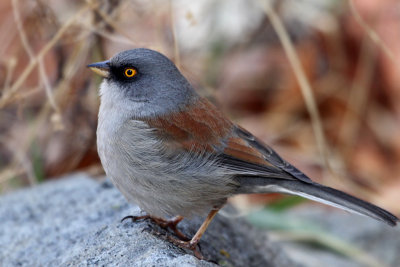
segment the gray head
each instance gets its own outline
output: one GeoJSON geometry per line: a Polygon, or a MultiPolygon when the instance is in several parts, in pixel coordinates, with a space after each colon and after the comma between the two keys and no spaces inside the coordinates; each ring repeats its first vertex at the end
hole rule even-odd
{"type": "Polygon", "coordinates": [[[110,59],[106,61],[88,65],[88,67],[105,78],[101,86],[101,91],[100,91],[102,103],[111,101],[116,105],[132,112],[134,117],[145,117],[179,111],[198,97],[189,83],[176,67],[172,61],[160,53],[149,49],[139,48],[121,52],[110,59]]]}

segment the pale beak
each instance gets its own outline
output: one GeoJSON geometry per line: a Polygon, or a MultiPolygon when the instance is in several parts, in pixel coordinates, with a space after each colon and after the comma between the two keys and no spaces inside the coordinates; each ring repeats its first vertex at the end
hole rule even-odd
{"type": "Polygon", "coordinates": [[[108,78],[110,75],[110,69],[109,60],[101,62],[93,63],[86,66],[91,69],[94,72],[105,78],[108,78]]]}

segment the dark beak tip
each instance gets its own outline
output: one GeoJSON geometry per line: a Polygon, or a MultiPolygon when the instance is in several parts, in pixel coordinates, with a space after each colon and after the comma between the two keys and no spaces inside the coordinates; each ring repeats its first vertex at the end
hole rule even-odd
{"type": "Polygon", "coordinates": [[[108,60],[106,61],[89,64],[86,66],[89,68],[94,72],[99,75],[103,77],[108,78],[110,75],[110,65],[108,60]]]}
{"type": "Polygon", "coordinates": [[[85,67],[92,68],[107,69],[109,69],[110,68],[109,63],[110,63],[108,59],[107,61],[98,62],[89,64],[85,67]]]}

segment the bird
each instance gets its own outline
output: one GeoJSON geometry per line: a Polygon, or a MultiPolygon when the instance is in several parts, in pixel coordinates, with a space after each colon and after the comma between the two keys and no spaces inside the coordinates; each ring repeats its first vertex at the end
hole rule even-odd
{"type": "Polygon", "coordinates": [[[268,193],[279,193],[296,195],[381,221],[391,226],[395,226],[399,220],[395,215],[377,206],[338,190],[317,183],[284,159],[268,145],[240,126],[230,120],[207,99],[199,95],[170,59],[159,52],[145,48],[136,48],[120,52],[108,60],[87,65],[93,71],[103,77],[99,92],[100,100],[97,131],[97,146],[100,159],[106,174],[129,202],[135,203],[148,215],[140,216],[126,216],[132,220],[149,219],[163,227],[168,227],[174,231],[177,237],[169,236],[168,240],[180,247],[193,250],[196,256],[201,257],[201,253],[197,249],[197,245],[213,218],[224,205],[229,197],[239,194],[268,193]],[[188,238],[176,227],[182,219],[196,215],[201,216],[207,215],[203,223],[192,238],[188,238]]]}

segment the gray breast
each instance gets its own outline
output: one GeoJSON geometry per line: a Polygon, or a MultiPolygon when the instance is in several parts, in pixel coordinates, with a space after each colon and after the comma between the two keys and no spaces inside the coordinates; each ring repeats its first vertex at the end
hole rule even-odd
{"type": "Polygon", "coordinates": [[[144,121],[127,119],[120,123],[112,123],[112,127],[106,122],[101,122],[101,110],[99,116],[99,124],[97,134],[99,155],[106,172],[116,186],[128,200],[136,203],[145,211],[155,216],[172,216],[177,215],[188,216],[208,212],[212,207],[223,204],[228,196],[232,194],[236,187],[228,170],[220,167],[214,161],[209,158],[186,152],[179,153],[174,157],[166,156],[164,144],[155,136],[154,131],[144,121]]]}

